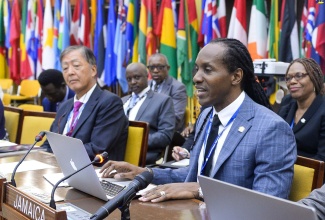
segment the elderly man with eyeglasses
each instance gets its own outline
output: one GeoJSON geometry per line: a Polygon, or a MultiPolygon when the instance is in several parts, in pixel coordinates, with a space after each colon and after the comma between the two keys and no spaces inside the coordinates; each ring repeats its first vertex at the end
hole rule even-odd
{"type": "Polygon", "coordinates": [[[149,85],[152,90],[158,93],[161,93],[169,96],[172,98],[175,112],[176,120],[176,131],[182,132],[185,127],[184,116],[187,103],[187,97],[185,85],[180,82],[172,77],[168,75],[170,67],[166,56],[160,53],[156,53],[151,56],[148,61],[148,67],[152,80],[149,81],[149,85]]]}

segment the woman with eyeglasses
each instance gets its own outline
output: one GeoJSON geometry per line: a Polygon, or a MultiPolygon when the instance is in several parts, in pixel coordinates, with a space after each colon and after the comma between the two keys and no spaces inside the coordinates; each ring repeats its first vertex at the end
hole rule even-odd
{"type": "Polygon", "coordinates": [[[323,96],[324,91],[323,88],[324,77],[320,68],[316,61],[310,58],[298,58],[291,62],[287,70],[285,77],[286,84],[291,95],[290,100],[286,100],[286,104],[283,104],[279,110],[278,114],[288,122],[292,129],[295,135],[297,145],[298,155],[299,155],[315,159],[325,161],[325,102],[323,96]]]}

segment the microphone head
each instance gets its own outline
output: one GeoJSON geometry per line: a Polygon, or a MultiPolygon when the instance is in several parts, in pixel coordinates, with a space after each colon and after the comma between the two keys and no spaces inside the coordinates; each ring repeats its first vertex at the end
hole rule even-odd
{"type": "Polygon", "coordinates": [[[108,153],[106,152],[104,152],[100,154],[95,155],[97,156],[95,157],[93,162],[98,163],[103,163],[105,160],[106,159],[108,158],[108,153]]]}
{"type": "Polygon", "coordinates": [[[45,135],[45,133],[46,132],[42,131],[35,137],[35,141],[38,142],[42,140],[45,135]]]}
{"type": "Polygon", "coordinates": [[[139,183],[138,187],[140,188],[137,190],[141,190],[145,188],[152,182],[153,178],[153,174],[151,172],[147,171],[143,172],[142,173],[137,175],[134,179],[138,181],[139,183]]]}

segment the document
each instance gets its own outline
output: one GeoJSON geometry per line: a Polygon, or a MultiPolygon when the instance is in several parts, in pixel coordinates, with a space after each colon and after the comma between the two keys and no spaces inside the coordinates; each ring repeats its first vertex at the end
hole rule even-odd
{"type": "Polygon", "coordinates": [[[189,165],[189,159],[185,159],[178,161],[171,164],[172,165],[174,166],[185,167],[189,165]]]}
{"type": "MultiPolygon", "coordinates": [[[[26,171],[44,169],[50,168],[54,168],[56,167],[34,160],[31,160],[27,161],[23,161],[21,165],[18,167],[17,172],[22,172],[26,171]]],[[[6,163],[0,164],[0,168],[1,172],[5,174],[8,173],[12,173],[15,167],[18,163],[19,162],[12,162],[10,163],[6,163]]]]}

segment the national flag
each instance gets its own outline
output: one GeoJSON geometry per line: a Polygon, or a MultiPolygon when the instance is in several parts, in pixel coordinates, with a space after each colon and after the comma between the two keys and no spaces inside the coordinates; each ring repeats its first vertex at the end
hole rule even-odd
{"type": "Polygon", "coordinates": [[[212,1],[212,8],[211,6],[212,10],[212,39],[219,38],[221,37],[219,21],[218,20],[218,12],[217,3],[216,1],[212,1]]]}
{"type": "Polygon", "coordinates": [[[13,0],[10,27],[10,44],[11,46],[9,54],[10,78],[11,77],[16,84],[20,84],[20,56],[19,52],[20,34],[20,14],[19,1],[17,0],[13,0]]]}
{"type": "Polygon", "coordinates": [[[1,54],[3,57],[2,63],[0,64],[3,78],[7,78],[11,77],[9,76],[8,57],[8,49],[10,46],[9,39],[10,35],[10,5],[8,1],[9,0],[2,0],[2,7],[1,14],[2,12],[1,18],[2,19],[1,25],[3,28],[3,30],[1,38],[2,43],[1,44],[1,54]]]}
{"type": "Polygon", "coordinates": [[[189,77],[189,73],[191,73],[191,71],[189,68],[189,57],[188,50],[189,46],[188,37],[188,28],[187,24],[188,24],[186,0],[182,0],[180,1],[179,10],[178,24],[177,39],[177,62],[179,70],[180,70],[182,82],[186,85],[187,94],[191,94],[191,92],[192,88],[193,90],[191,81],[192,81],[191,77],[189,77]]]}
{"type": "Polygon", "coordinates": [[[307,41],[306,40],[305,31],[304,31],[307,24],[308,18],[308,0],[305,0],[305,3],[303,7],[300,24],[299,35],[299,57],[305,57],[305,53],[306,45],[307,41]]]}
{"type": "Polygon", "coordinates": [[[229,28],[228,33],[228,38],[234,38],[240,41],[246,46],[247,44],[247,33],[246,14],[246,0],[235,0],[234,5],[232,11],[229,28]]]}
{"type": "Polygon", "coordinates": [[[0,78],[5,78],[7,66],[6,61],[6,56],[5,39],[5,35],[4,18],[4,0],[1,0],[0,3],[0,78]]]}
{"type": "Polygon", "coordinates": [[[170,66],[169,75],[170,75],[177,79],[177,63],[176,40],[176,35],[174,25],[173,14],[171,2],[170,0],[162,0],[158,19],[157,29],[157,33],[160,37],[160,53],[164,54],[167,58],[170,66]]]}
{"type": "Polygon", "coordinates": [[[253,3],[251,11],[250,24],[248,38],[248,49],[253,60],[256,59],[262,59],[267,57],[267,24],[266,9],[266,5],[265,0],[254,0],[253,3]]]}
{"type": "MultiPolygon", "coordinates": [[[[63,0],[62,2],[61,9],[61,13],[59,29],[59,33],[58,48],[62,51],[69,46],[70,46],[70,34],[67,33],[70,33],[71,23],[71,9],[70,5],[69,0],[63,0]]],[[[61,66],[60,69],[61,71],[61,66]]]]}
{"type": "MultiPolygon", "coordinates": [[[[202,24],[201,31],[204,37],[204,45],[208,44],[213,38],[213,31],[217,31],[213,28],[212,19],[213,11],[213,7],[212,0],[205,0],[204,3],[205,3],[204,12],[202,19],[202,24]]],[[[216,13],[216,8],[215,8],[214,12],[216,13]]],[[[215,17],[216,19],[216,15],[215,13],[215,17]]],[[[214,6],[216,7],[216,5],[214,6]]]]}
{"type": "Polygon", "coordinates": [[[298,30],[295,10],[296,6],[295,0],[283,0],[282,2],[281,19],[280,39],[279,50],[279,61],[288,62],[290,62],[295,59],[299,57],[299,49],[298,34],[298,30]]]}
{"type": "Polygon", "coordinates": [[[80,0],[76,0],[74,8],[74,10],[71,22],[70,37],[70,45],[77,45],[78,43],[78,33],[80,24],[81,16],[81,7],[80,0]]]}
{"type": "Polygon", "coordinates": [[[85,46],[89,48],[91,48],[92,44],[91,43],[91,39],[90,26],[90,22],[89,9],[87,0],[82,0],[81,13],[81,20],[80,25],[78,31],[78,43],[85,46]]]}
{"type": "Polygon", "coordinates": [[[21,67],[20,70],[20,79],[27,79],[33,76],[35,72],[35,62],[36,58],[35,41],[35,32],[36,4],[36,0],[29,0],[23,2],[22,9],[22,14],[20,40],[20,53],[21,57],[20,62],[21,67]]]}
{"type": "Polygon", "coordinates": [[[90,19],[91,17],[90,24],[90,29],[91,37],[90,39],[91,47],[89,48],[94,49],[93,47],[94,45],[93,46],[95,31],[96,20],[97,8],[97,0],[91,0],[90,19]]]}
{"type": "Polygon", "coordinates": [[[56,66],[54,66],[55,62],[54,52],[53,43],[53,17],[52,12],[51,1],[50,0],[46,0],[44,15],[43,34],[43,38],[42,45],[43,43],[42,62],[42,68],[46,70],[47,69],[52,69],[56,66]]]}
{"type": "Polygon", "coordinates": [[[278,0],[272,0],[271,5],[270,20],[268,36],[268,42],[267,46],[268,54],[268,58],[275,58],[277,61],[278,59],[278,52],[279,46],[278,48],[279,40],[279,33],[278,14],[278,0]]]}
{"type": "Polygon", "coordinates": [[[173,14],[174,25],[175,33],[177,32],[177,23],[178,25],[177,18],[177,7],[176,0],[171,0],[171,2],[173,14]]]}
{"type": "MultiPolygon", "coordinates": [[[[196,10],[200,12],[197,14],[201,15],[198,17],[201,18],[199,24],[200,24],[199,27],[198,39],[198,43],[200,46],[204,46],[204,32],[203,34],[204,27],[203,27],[206,17],[205,13],[205,9],[206,1],[208,0],[202,0],[202,1],[200,0],[201,5],[200,10],[196,10]]],[[[198,3],[198,0],[197,1],[198,3]]]]}
{"type": "Polygon", "coordinates": [[[189,26],[188,29],[189,33],[187,35],[189,40],[188,43],[188,50],[189,68],[189,72],[187,72],[187,77],[185,82],[183,83],[186,85],[187,89],[187,93],[188,97],[192,97],[193,95],[193,89],[192,72],[195,66],[195,63],[199,49],[197,42],[198,38],[198,19],[196,11],[195,2],[195,0],[187,0],[188,4],[187,6],[188,18],[188,22],[189,26]]]}
{"type": "Polygon", "coordinates": [[[313,32],[312,38],[312,42],[313,46],[314,47],[316,52],[319,57],[319,63],[321,67],[323,74],[325,74],[325,41],[324,37],[325,29],[325,4],[317,4],[317,10],[316,8],[317,13],[316,17],[315,28],[313,32]]]}
{"type": "Polygon", "coordinates": [[[127,65],[126,62],[126,35],[125,31],[126,25],[126,7],[123,3],[123,0],[119,0],[118,12],[118,16],[116,26],[115,36],[114,53],[116,54],[117,58],[116,67],[116,71],[117,79],[121,88],[123,92],[123,93],[127,93],[128,89],[128,83],[127,83],[125,74],[127,65]]]}
{"type": "Polygon", "coordinates": [[[105,55],[104,36],[104,1],[102,0],[97,0],[97,9],[98,9],[97,13],[95,29],[94,42],[94,54],[96,58],[97,62],[97,73],[99,78],[100,78],[104,70],[104,59],[105,55]]]}
{"type": "Polygon", "coordinates": [[[37,57],[36,74],[35,78],[37,79],[43,69],[42,68],[42,50],[43,28],[43,12],[44,8],[43,4],[43,0],[37,0],[37,12],[36,21],[35,34],[37,53],[37,57]]]}
{"type": "Polygon", "coordinates": [[[105,69],[104,74],[102,74],[101,80],[104,81],[107,86],[111,86],[116,84],[117,80],[116,75],[116,62],[117,58],[115,52],[114,54],[115,36],[116,23],[115,6],[115,1],[110,1],[108,16],[107,25],[106,42],[107,42],[105,54],[105,69]]]}
{"type": "Polygon", "coordinates": [[[146,65],[147,63],[147,57],[149,57],[154,53],[156,53],[157,45],[157,40],[155,34],[153,30],[154,30],[153,24],[157,24],[156,17],[156,0],[142,0],[141,5],[140,17],[139,22],[139,50],[140,62],[146,65]]]}
{"type": "Polygon", "coordinates": [[[226,19],[226,5],[225,0],[219,0],[218,3],[218,14],[217,12],[218,22],[219,24],[221,37],[224,38],[227,36],[227,32],[226,19]]]}
{"type": "Polygon", "coordinates": [[[129,2],[127,14],[126,30],[127,48],[127,58],[126,62],[129,63],[131,58],[133,63],[138,61],[138,34],[139,30],[138,29],[139,9],[139,1],[137,0],[130,0],[129,2]]]}
{"type": "Polygon", "coordinates": [[[304,32],[305,40],[305,56],[307,57],[311,57],[312,47],[312,36],[315,26],[316,7],[315,6],[316,2],[313,0],[308,0],[308,11],[307,22],[305,26],[304,32]]]}
{"type": "Polygon", "coordinates": [[[53,43],[54,59],[54,68],[58,70],[61,70],[60,57],[61,50],[60,50],[58,42],[59,40],[59,30],[61,13],[60,11],[61,9],[60,0],[55,0],[54,10],[54,14],[53,33],[53,43]]]}

